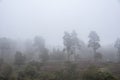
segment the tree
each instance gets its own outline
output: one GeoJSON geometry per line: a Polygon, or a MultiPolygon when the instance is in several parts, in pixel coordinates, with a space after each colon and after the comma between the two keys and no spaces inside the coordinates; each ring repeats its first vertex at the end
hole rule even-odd
{"type": "Polygon", "coordinates": [[[81,46],[79,38],[77,37],[77,33],[74,31],[72,31],[71,36],[72,48],[71,52],[72,50],[72,54],[74,54],[75,62],[76,60],[76,56],[77,50],[80,50],[81,46]]]}
{"type": "Polygon", "coordinates": [[[120,63],[120,39],[118,38],[115,43],[114,47],[117,48],[118,52],[118,60],[120,63]]]}
{"type": "Polygon", "coordinates": [[[89,47],[93,48],[94,56],[95,59],[96,50],[99,48],[100,48],[100,44],[99,43],[100,39],[96,32],[95,31],[91,31],[88,37],[89,37],[89,41],[88,46],[89,47]]]}
{"type": "Polygon", "coordinates": [[[19,66],[24,64],[25,63],[25,59],[26,59],[24,55],[19,51],[17,51],[15,55],[15,64],[19,66]]]}
{"type": "Polygon", "coordinates": [[[65,49],[63,50],[66,50],[68,55],[68,62],[71,54],[72,41],[71,43],[71,36],[68,32],[64,32],[64,36],[63,37],[65,49]]]}
{"type": "Polygon", "coordinates": [[[74,54],[74,58],[75,58],[75,54],[77,49],[80,49],[81,45],[80,46],[80,42],[77,36],[77,34],[74,30],[71,34],[67,32],[65,32],[63,37],[65,49],[63,50],[66,50],[68,54],[68,61],[70,57],[72,54],[74,54]]]}
{"type": "Polygon", "coordinates": [[[71,34],[71,38],[72,42],[71,40],[74,51],[76,49],[80,49],[81,47],[80,41],[78,37],[76,32],[73,30],[71,34]]]}

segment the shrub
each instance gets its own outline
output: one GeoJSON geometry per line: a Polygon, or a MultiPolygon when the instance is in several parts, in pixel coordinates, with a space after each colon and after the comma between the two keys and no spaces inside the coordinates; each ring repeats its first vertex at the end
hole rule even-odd
{"type": "Polygon", "coordinates": [[[98,69],[94,67],[92,67],[90,68],[83,73],[83,80],[117,80],[111,73],[105,70],[98,69]]]}

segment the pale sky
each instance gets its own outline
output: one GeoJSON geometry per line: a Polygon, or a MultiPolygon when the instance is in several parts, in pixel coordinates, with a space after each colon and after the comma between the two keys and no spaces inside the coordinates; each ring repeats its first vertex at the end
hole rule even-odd
{"type": "Polygon", "coordinates": [[[95,30],[98,34],[100,37],[102,45],[110,44],[114,42],[118,36],[119,38],[120,36],[120,1],[118,0],[0,0],[0,37],[6,37],[14,39],[30,39],[37,35],[38,36],[43,36],[46,41],[48,45],[62,45],[62,38],[64,34],[64,31],[68,31],[71,32],[72,30],[76,30],[80,39],[87,43],[88,39],[88,34],[89,34],[91,30],[95,30]]]}

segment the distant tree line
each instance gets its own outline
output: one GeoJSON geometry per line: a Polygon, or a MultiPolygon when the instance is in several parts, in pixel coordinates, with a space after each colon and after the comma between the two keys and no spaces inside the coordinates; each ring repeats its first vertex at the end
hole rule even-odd
{"type": "MultiPolygon", "coordinates": [[[[4,62],[3,61],[10,63],[14,62],[14,63],[19,65],[24,63],[27,62],[34,60],[36,61],[36,60],[41,62],[54,61],[71,61],[76,61],[80,59],[80,57],[81,49],[85,48],[86,47],[83,46],[87,44],[83,44],[81,40],[78,37],[78,33],[77,35],[76,31],[72,31],[71,33],[67,32],[64,32],[63,38],[63,42],[64,48],[55,48],[51,49],[46,46],[46,42],[45,41],[42,37],[38,36],[36,36],[33,40],[27,41],[23,43],[19,43],[16,41],[12,40],[8,38],[0,38],[0,62],[4,62]]],[[[100,51],[97,50],[101,47],[100,42],[100,38],[96,32],[95,31],[91,31],[88,37],[89,39],[88,43],[88,48],[87,48],[84,50],[87,51],[89,47],[90,48],[92,48],[94,56],[93,54],[93,57],[94,61],[101,61],[104,56],[103,57],[104,53],[103,55],[100,51]]],[[[118,55],[115,55],[118,57],[118,61],[120,61],[120,39],[117,39],[114,46],[117,50],[118,51],[118,55]]],[[[90,51],[86,54],[91,54],[90,51]]],[[[82,53],[83,55],[84,53],[84,52],[82,53]]]]}

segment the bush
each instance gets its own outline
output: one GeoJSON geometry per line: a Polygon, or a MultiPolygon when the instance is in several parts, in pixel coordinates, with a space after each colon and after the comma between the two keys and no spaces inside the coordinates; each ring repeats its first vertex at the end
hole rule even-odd
{"type": "Polygon", "coordinates": [[[30,80],[33,80],[37,78],[37,73],[38,73],[35,67],[30,65],[28,65],[22,70],[24,71],[19,71],[18,74],[18,80],[28,80],[26,79],[30,80]]]}
{"type": "Polygon", "coordinates": [[[98,69],[94,67],[91,67],[83,73],[83,80],[117,80],[111,73],[105,70],[98,69]]]}
{"type": "Polygon", "coordinates": [[[5,64],[1,66],[0,76],[0,80],[10,80],[11,78],[11,77],[13,70],[11,66],[7,64],[5,64]]]}

